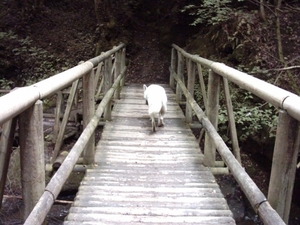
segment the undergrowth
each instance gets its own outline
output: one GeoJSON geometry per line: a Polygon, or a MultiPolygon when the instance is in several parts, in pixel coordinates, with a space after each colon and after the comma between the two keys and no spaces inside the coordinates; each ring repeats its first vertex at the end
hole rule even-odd
{"type": "MultiPolygon", "coordinates": [[[[276,132],[278,113],[276,108],[269,103],[267,103],[255,96],[251,93],[245,90],[236,87],[230,84],[231,99],[232,101],[235,121],[239,142],[241,143],[251,139],[255,141],[260,144],[267,144],[274,141],[275,136],[276,132]]],[[[227,111],[225,103],[225,96],[221,85],[220,94],[220,102],[218,116],[218,131],[226,143],[231,144],[230,131],[227,111]]],[[[204,106],[202,93],[200,89],[200,85],[197,83],[195,86],[195,91],[194,95],[195,99],[202,109],[205,110],[204,106]]]]}
{"type": "Polygon", "coordinates": [[[46,50],[42,48],[36,46],[33,40],[28,37],[22,38],[13,32],[10,31],[6,32],[0,32],[0,48],[5,49],[5,52],[10,52],[10,54],[4,57],[0,57],[2,60],[6,60],[6,62],[1,62],[1,65],[6,65],[7,69],[11,70],[15,77],[6,77],[4,73],[0,78],[0,89],[10,89],[15,87],[13,86],[26,86],[35,83],[40,80],[47,78],[52,75],[59,72],[67,69],[70,65],[68,61],[60,59],[51,54],[46,50]],[[23,65],[21,69],[14,65],[16,65],[23,65]]]}

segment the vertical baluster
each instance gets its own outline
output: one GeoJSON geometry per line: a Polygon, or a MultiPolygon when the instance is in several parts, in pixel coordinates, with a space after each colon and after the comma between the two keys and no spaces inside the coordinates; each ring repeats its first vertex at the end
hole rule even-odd
{"type": "MultiPolygon", "coordinates": [[[[192,61],[191,59],[187,59],[187,77],[188,75],[187,88],[188,90],[192,97],[193,95],[194,97],[194,93],[195,75],[195,65],[192,61]]],[[[191,106],[190,103],[189,104],[187,100],[186,107],[186,115],[185,113],[186,118],[186,122],[188,123],[192,123],[192,117],[193,111],[191,106]]]]}
{"type": "MultiPolygon", "coordinates": [[[[185,84],[184,77],[183,72],[184,74],[184,63],[182,54],[178,51],[177,53],[178,57],[177,72],[178,77],[181,79],[184,84],[185,84]]],[[[182,100],[182,91],[180,87],[177,82],[176,91],[176,99],[179,104],[182,100]]]]}
{"type": "MultiPolygon", "coordinates": [[[[207,111],[206,109],[207,116],[210,121],[217,131],[218,118],[219,100],[220,80],[220,76],[212,71],[212,70],[209,71],[208,92],[208,98],[207,111]]],[[[204,164],[209,167],[215,167],[216,150],[215,146],[212,143],[207,133],[205,136],[204,161],[204,164]]]]}
{"type": "Polygon", "coordinates": [[[232,143],[233,152],[238,162],[241,164],[241,160],[240,151],[237,134],[235,123],[231,98],[228,82],[228,80],[227,79],[223,77],[224,92],[225,92],[226,105],[228,117],[229,124],[231,137],[232,143]]]}
{"type": "Polygon", "coordinates": [[[175,82],[174,78],[172,74],[175,70],[176,64],[176,51],[173,47],[171,53],[171,67],[169,84],[172,90],[175,90],[175,82]]]}

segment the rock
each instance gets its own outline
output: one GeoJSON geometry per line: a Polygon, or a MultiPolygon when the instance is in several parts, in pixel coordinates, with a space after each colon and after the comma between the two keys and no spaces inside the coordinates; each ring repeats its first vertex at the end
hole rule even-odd
{"type": "Polygon", "coordinates": [[[229,207],[233,214],[233,216],[236,221],[236,222],[244,220],[246,208],[243,197],[243,195],[242,191],[236,182],[233,176],[229,175],[223,175],[219,176],[215,176],[222,192],[228,203],[229,207]]]}

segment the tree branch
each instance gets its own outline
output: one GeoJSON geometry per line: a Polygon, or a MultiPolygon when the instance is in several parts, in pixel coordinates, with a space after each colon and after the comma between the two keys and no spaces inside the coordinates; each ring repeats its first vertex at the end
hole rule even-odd
{"type": "Polygon", "coordinates": [[[271,69],[268,71],[281,71],[285,70],[298,69],[300,68],[300,66],[289,66],[291,67],[287,67],[275,69],[271,69]]]}
{"type": "MultiPolygon", "coordinates": [[[[21,196],[5,195],[3,195],[4,198],[9,199],[18,199],[22,200],[24,198],[21,196]]],[[[55,203],[62,204],[72,204],[73,202],[74,201],[60,200],[56,199],[55,202],[55,203]]]]}

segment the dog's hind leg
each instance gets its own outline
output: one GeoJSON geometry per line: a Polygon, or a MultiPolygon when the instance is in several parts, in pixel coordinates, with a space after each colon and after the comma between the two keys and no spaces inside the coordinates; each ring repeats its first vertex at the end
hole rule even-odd
{"type": "Polygon", "coordinates": [[[159,127],[164,126],[163,118],[165,113],[165,111],[166,111],[164,106],[163,105],[160,111],[158,121],[158,125],[159,127]]]}
{"type": "Polygon", "coordinates": [[[155,120],[156,119],[152,118],[152,131],[155,132],[156,132],[156,125],[155,120]]]}

